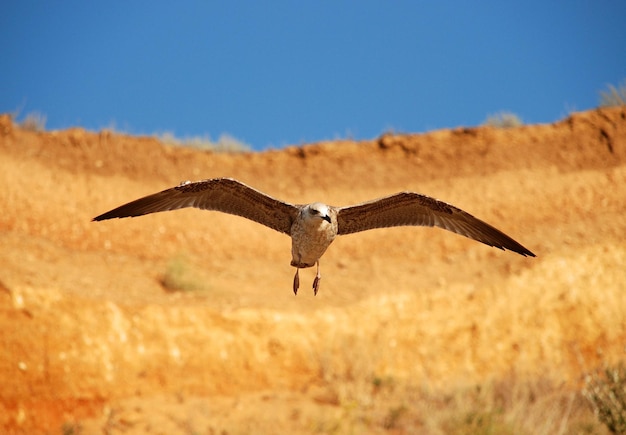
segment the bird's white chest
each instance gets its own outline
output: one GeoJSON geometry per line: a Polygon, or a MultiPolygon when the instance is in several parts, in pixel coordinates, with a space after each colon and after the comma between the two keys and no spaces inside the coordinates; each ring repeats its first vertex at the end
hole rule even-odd
{"type": "Polygon", "coordinates": [[[337,226],[321,219],[314,219],[310,220],[296,220],[293,225],[292,230],[292,265],[299,267],[310,267],[314,265],[324,253],[337,235],[337,226]]]}

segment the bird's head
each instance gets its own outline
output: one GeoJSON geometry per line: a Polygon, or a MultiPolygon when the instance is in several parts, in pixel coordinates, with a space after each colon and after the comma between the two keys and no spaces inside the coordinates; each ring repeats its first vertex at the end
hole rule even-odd
{"type": "Polygon", "coordinates": [[[304,213],[310,218],[315,219],[321,219],[326,221],[330,224],[331,222],[330,209],[328,205],[321,203],[318,202],[307,205],[304,209],[304,213]]]}

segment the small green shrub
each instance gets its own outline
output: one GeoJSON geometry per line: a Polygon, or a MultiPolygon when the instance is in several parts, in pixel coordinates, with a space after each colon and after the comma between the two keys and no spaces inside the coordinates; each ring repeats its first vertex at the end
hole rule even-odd
{"type": "Polygon", "coordinates": [[[79,435],[83,433],[83,431],[81,425],[77,423],[64,423],[61,428],[61,431],[62,435],[79,435]]]}
{"type": "Polygon", "coordinates": [[[587,375],[583,391],[583,395],[590,403],[596,416],[612,433],[619,434],[626,434],[626,367],[623,362],[618,365],[613,367],[607,367],[604,369],[587,375]]]}
{"type": "Polygon", "coordinates": [[[207,287],[205,281],[198,275],[188,259],[183,255],[177,255],[168,262],[165,272],[161,278],[160,282],[168,291],[182,291],[184,292],[205,290],[207,287]]]}

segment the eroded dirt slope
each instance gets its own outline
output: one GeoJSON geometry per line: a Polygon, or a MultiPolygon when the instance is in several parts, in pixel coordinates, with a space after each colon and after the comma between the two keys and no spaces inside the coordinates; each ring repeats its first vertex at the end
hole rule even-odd
{"type": "Polygon", "coordinates": [[[311,427],[307,421],[336,410],[337,398],[318,400],[330,384],[359,378],[387,377],[439,389],[511,374],[546,377],[577,387],[583,372],[601,362],[622,359],[626,337],[626,240],[626,109],[620,108],[577,113],[558,123],[501,130],[487,127],[436,131],[428,134],[388,136],[365,142],[338,141],[249,154],[220,154],[164,146],[154,139],[76,130],[38,133],[21,130],[6,116],[0,117],[0,299],[0,423],[6,431],[58,431],[66,422],[89,421],[100,428],[126,421],[108,429],[126,433],[167,431],[162,409],[178,413],[208,431],[223,428],[244,432],[251,420],[267,430],[311,427]],[[493,249],[440,230],[420,228],[385,229],[339,238],[323,257],[321,290],[316,298],[309,289],[315,271],[301,271],[302,288],[297,298],[291,291],[290,242],[287,237],[237,217],[191,210],[94,223],[92,217],[120,204],[184,181],[222,176],[235,177],[271,195],[296,204],[319,200],[335,205],[355,203],[402,190],[418,191],[450,202],[506,232],[537,254],[535,259],[493,249]],[[167,292],[161,280],[173,263],[182,266],[200,291],[167,292]],[[303,413],[266,423],[267,406],[288,412],[297,401],[303,413]],[[245,412],[229,399],[251,404],[245,412]],[[267,390],[278,396],[258,399],[267,390]]]}

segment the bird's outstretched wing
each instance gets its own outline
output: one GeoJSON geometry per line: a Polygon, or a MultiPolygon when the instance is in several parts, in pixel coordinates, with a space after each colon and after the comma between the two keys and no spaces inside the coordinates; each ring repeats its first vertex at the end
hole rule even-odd
{"type": "Polygon", "coordinates": [[[497,248],[510,250],[525,256],[535,256],[532,252],[502,232],[458,208],[433,198],[413,192],[402,192],[397,194],[352,206],[337,208],[338,234],[348,234],[376,228],[399,226],[434,226],[442,228],[497,248]]]}
{"type": "Polygon", "coordinates": [[[275,230],[289,235],[292,223],[299,211],[298,207],[275,199],[236,180],[228,178],[218,178],[192,182],[185,182],[177,186],[133,201],[93,218],[94,222],[114,218],[133,217],[153,213],[191,207],[202,209],[219,211],[243,217],[264,225],[275,230]]]}

